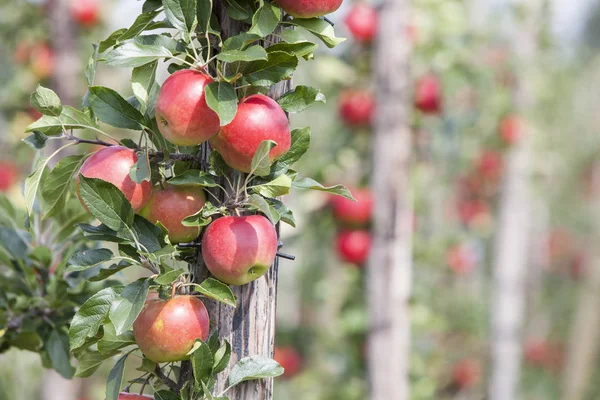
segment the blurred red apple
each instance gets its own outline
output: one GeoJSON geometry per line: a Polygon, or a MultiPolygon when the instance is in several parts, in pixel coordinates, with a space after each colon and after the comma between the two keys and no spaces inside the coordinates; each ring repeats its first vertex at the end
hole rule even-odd
{"type": "Polygon", "coordinates": [[[523,121],[519,116],[515,115],[508,115],[501,120],[499,127],[499,131],[502,141],[508,145],[514,145],[520,141],[524,133],[523,121]]]}
{"type": "Polygon", "coordinates": [[[159,222],[167,229],[169,240],[173,243],[179,243],[190,242],[196,239],[199,235],[202,229],[201,227],[187,227],[182,224],[183,219],[196,213],[201,210],[206,201],[205,193],[201,187],[191,186],[175,186],[166,184],[163,189],[159,187],[155,188],[149,200],[139,214],[154,224],[159,222]]]}
{"type": "Polygon", "coordinates": [[[207,340],[209,335],[209,316],[205,306],[199,299],[193,296],[177,296],[167,300],[151,300],[146,303],[133,325],[133,333],[137,344],[144,355],[149,359],[157,363],[180,361],[187,359],[187,354],[192,348],[196,339],[207,340]]]}
{"type": "MultiPolygon", "coordinates": [[[[106,147],[95,153],[85,161],[80,170],[80,174],[88,178],[97,178],[111,183],[117,187],[124,195],[131,204],[132,208],[137,212],[147,203],[150,198],[152,190],[152,184],[146,180],[139,183],[134,182],[129,176],[131,167],[135,165],[138,159],[137,154],[132,150],[122,146],[112,146],[106,147]]],[[[85,208],[87,208],[80,195],[79,190],[79,177],[77,177],[76,184],[77,194],[85,208]]]]}
{"type": "Polygon", "coordinates": [[[352,230],[348,231],[343,231],[338,234],[336,242],[337,242],[337,252],[340,259],[346,262],[358,265],[362,265],[367,261],[371,246],[371,233],[365,230],[352,230]]]}
{"type": "Polygon", "coordinates": [[[369,126],[371,123],[374,116],[375,108],[375,99],[370,91],[362,89],[346,89],[340,94],[339,103],[339,112],[342,119],[348,126],[369,126]]]}
{"type": "Polygon", "coordinates": [[[247,173],[251,172],[251,162],[262,141],[271,140],[278,144],[270,151],[270,160],[274,161],[287,153],[291,145],[291,133],[288,118],[283,110],[276,101],[265,95],[257,94],[245,98],[241,100],[235,117],[231,123],[221,128],[218,134],[210,140],[211,145],[220,153],[227,165],[239,171],[247,173]]]}
{"type": "Polygon", "coordinates": [[[195,70],[181,70],[170,75],[164,83],[159,93],[156,105],[155,115],[160,132],[171,143],[182,146],[193,146],[201,144],[217,134],[220,128],[219,116],[207,105],[204,91],[206,86],[214,81],[210,76],[195,70]]]}
{"type": "Polygon", "coordinates": [[[500,153],[494,150],[483,150],[476,162],[476,168],[480,175],[486,179],[490,180],[495,182],[499,180],[502,175],[504,167],[504,164],[502,156],[500,153]]]}
{"type": "Polygon", "coordinates": [[[336,11],[341,5],[343,0],[274,0],[285,12],[295,17],[302,18],[310,18],[322,16],[336,11]]]}
{"type": "Polygon", "coordinates": [[[19,178],[19,171],[15,164],[11,162],[7,161],[0,161],[0,192],[6,192],[14,186],[18,182],[19,178]]]}
{"type": "Polygon", "coordinates": [[[340,196],[331,196],[330,201],[334,217],[339,223],[349,226],[358,227],[368,225],[371,219],[373,212],[373,204],[374,200],[371,192],[369,188],[362,188],[360,189],[351,189],[351,192],[356,201],[351,200],[340,196]]]}
{"type": "Polygon", "coordinates": [[[452,371],[452,375],[453,381],[459,388],[464,389],[468,389],[473,387],[478,384],[481,377],[481,367],[478,361],[473,359],[463,359],[455,364],[452,371]]]}
{"type": "Polygon", "coordinates": [[[278,362],[285,370],[283,376],[287,378],[291,378],[297,375],[301,371],[302,367],[302,357],[299,353],[294,347],[288,346],[277,346],[275,349],[274,360],[278,362]]]}
{"type": "Polygon", "coordinates": [[[477,256],[471,248],[464,244],[459,244],[454,246],[449,249],[446,255],[446,262],[454,272],[460,275],[465,275],[471,273],[475,269],[477,262],[477,256]]]}
{"type": "Polygon", "coordinates": [[[535,338],[531,338],[525,343],[524,355],[525,361],[532,366],[543,368],[553,371],[559,370],[563,364],[564,356],[563,352],[559,345],[550,342],[545,339],[535,338]]]}
{"type": "Polygon", "coordinates": [[[415,91],[415,104],[416,108],[425,114],[439,114],[442,109],[442,89],[440,80],[435,74],[428,74],[417,80],[415,91]]]}
{"type": "Polygon", "coordinates": [[[378,14],[374,7],[365,3],[359,3],[354,5],[347,16],[346,15],[345,24],[352,35],[358,42],[369,43],[376,37],[378,28],[378,14]]]}
{"type": "Polygon", "coordinates": [[[47,78],[52,74],[54,70],[55,60],[54,51],[46,44],[42,43],[33,47],[31,52],[30,59],[30,63],[31,69],[37,78],[41,80],[47,78]]]}
{"type": "Polygon", "coordinates": [[[99,0],[72,0],[71,5],[71,14],[73,19],[80,25],[86,27],[90,27],[94,26],[98,24],[100,20],[100,7],[99,0]]]}
{"type": "Polygon", "coordinates": [[[270,269],[274,262],[278,247],[278,237],[274,225],[266,218],[260,215],[238,217],[230,216],[219,218],[208,226],[202,240],[202,252],[207,269],[218,279],[230,285],[244,285],[261,277],[270,269]]]}

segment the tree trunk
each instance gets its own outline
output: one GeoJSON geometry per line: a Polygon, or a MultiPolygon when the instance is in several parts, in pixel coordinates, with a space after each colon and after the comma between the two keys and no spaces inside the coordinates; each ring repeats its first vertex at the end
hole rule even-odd
{"type": "MultiPolygon", "coordinates": [[[[77,46],[76,41],[75,27],[71,17],[69,0],[50,0],[48,3],[51,46],[54,52],[54,69],[52,79],[53,90],[59,95],[63,104],[73,105],[77,96],[76,77],[79,77],[80,63],[76,50],[77,46]]],[[[54,371],[50,370],[44,372],[41,391],[43,400],[77,400],[81,389],[82,381],[78,379],[66,380],[54,371]]],[[[58,141],[53,141],[44,149],[49,154],[57,149],[60,145],[58,141]]],[[[54,158],[49,165],[53,165],[58,161],[54,158]]]]}
{"type": "Polygon", "coordinates": [[[378,97],[373,149],[373,169],[372,190],[376,194],[373,227],[373,244],[367,268],[367,286],[370,327],[368,343],[368,373],[372,400],[407,400],[409,396],[409,372],[410,338],[409,303],[412,273],[412,198],[410,184],[411,134],[409,125],[411,109],[410,60],[411,46],[405,35],[405,27],[409,21],[410,0],[383,0],[380,11],[380,33],[376,49],[375,64],[378,97]]]}
{"type": "MultiPolygon", "coordinates": [[[[591,258],[591,262],[586,263],[586,271],[589,271],[589,276],[584,281],[580,290],[579,301],[571,328],[567,351],[567,357],[564,372],[562,400],[582,400],[586,398],[586,392],[597,362],[600,345],[597,338],[600,333],[600,315],[598,311],[600,300],[598,293],[600,286],[600,252],[595,244],[600,236],[597,227],[595,232],[591,236],[589,246],[591,258]]],[[[600,192],[600,164],[594,166],[592,177],[593,192],[597,198],[600,192]]],[[[599,199],[595,199],[594,209],[598,209],[599,199]]]]}
{"type": "MultiPolygon", "coordinates": [[[[491,316],[491,373],[489,390],[490,400],[518,400],[522,352],[522,340],[526,299],[527,279],[527,269],[529,258],[531,232],[530,163],[532,157],[533,131],[527,125],[523,134],[524,139],[508,152],[506,159],[505,179],[501,194],[498,229],[495,242],[495,252],[493,264],[493,292],[491,316]]],[[[518,23],[513,25],[513,32],[518,32],[518,38],[513,38],[515,45],[514,50],[525,71],[519,78],[520,84],[514,95],[518,111],[522,114],[526,114],[534,104],[533,91],[528,74],[537,51],[538,25],[540,13],[540,2],[536,0],[524,0],[520,2],[526,9],[527,17],[521,27],[518,23]]]]}
{"type": "MultiPolygon", "coordinates": [[[[231,288],[238,299],[237,308],[233,308],[213,301],[206,301],[211,321],[218,328],[220,337],[229,341],[232,346],[232,354],[229,367],[219,375],[215,387],[215,392],[220,393],[229,386],[226,379],[233,365],[241,358],[256,355],[272,358],[274,353],[276,302],[278,274],[278,259],[265,276],[249,284],[231,288]]],[[[244,382],[229,390],[226,394],[230,400],[271,400],[273,396],[273,378],[244,382]]],[[[224,1],[214,1],[215,10],[221,25],[223,41],[243,31],[243,25],[238,21],[230,19],[226,14],[224,1]]],[[[275,86],[268,95],[276,99],[291,88],[291,81],[285,81],[275,86]]],[[[200,276],[207,276],[199,256],[197,268],[200,276]]],[[[207,162],[210,152],[208,146],[203,146],[203,154],[207,162]]],[[[277,38],[269,37],[269,42],[278,42],[277,38]]]]}

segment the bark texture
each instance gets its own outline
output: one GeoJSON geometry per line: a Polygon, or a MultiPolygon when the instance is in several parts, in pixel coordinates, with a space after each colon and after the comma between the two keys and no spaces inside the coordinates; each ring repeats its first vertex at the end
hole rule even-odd
{"type": "Polygon", "coordinates": [[[370,327],[368,345],[368,373],[372,400],[407,400],[409,396],[409,371],[410,337],[409,301],[411,290],[412,268],[412,198],[410,186],[411,135],[409,123],[411,110],[410,63],[411,46],[405,35],[405,26],[409,20],[410,0],[385,0],[380,7],[380,32],[374,61],[376,74],[378,99],[373,148],[373,167],[372,190],[376,194],[373,227],[373,244],[367,268],[367,286],[370,327]]]}

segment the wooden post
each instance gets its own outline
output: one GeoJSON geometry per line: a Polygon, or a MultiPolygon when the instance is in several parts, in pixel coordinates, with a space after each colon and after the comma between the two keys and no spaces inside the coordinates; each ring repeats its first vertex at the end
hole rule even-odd
{"type": "Polygon", "coordinates": [[[380,11],[380,31],[374,62],[377,84],[377,112],[373,144],[373,170],[372,189],[375,194],[375,211],[373,225],[373,244],[367,268],[367,291],[370,325],[368,344],[368,373],[372,400],[407,400],[409,396],[409,377],[410,335],[409,300],[411,289],[412,267],[412,200],[410,184],[411,134],[409,124],[412,107],[412,94],[410,82],[410,66],[411,44],[406,38],[405,28],[409,20],[410,0],[383,0],[380,11]]]}
{"type": "MultiPolygon", "coordinates": [[[[528,257],[530,248],[528,244],[532,233],[531,227],[530,164],[532,156],[533,132],[527,124],[524,134],[524,139],[508,152],[505,165],[505,177],[501,193],[500,209],[493,265],[493,294],[491,316],[491,371],[489,391],[490,400],[518,400],[522,353],[522,339],[526,299],[528,257]]],[[[514,96],[518,112],[527,115],[534,103],[532,87],[527,77],[537,50],[538,31],[539,27],[537,18],[541,15],[540,0],[522,0],[522,4],[527,7],[528,16],[522,25],[513,24],[513,32],[519,32],[514,49],[525,72],[519,78],[519,86],[514,96]]]]}
{"type": "MultiPolygon", "coordinates": [[[[211,321],[218,328],[220,337],[229,341],[232,346],[232,354],[229,367],[219,375],[215,387],[215,392],[219,393],[228,387],[226,379],[232,366],[241,358],[256,355],[272,358],[274,352],[276,303],[278,272],[278,259],[265,276],[249,284],[239,287],[232,287],[234,293],[238,299],[237,309],[212,301],[206,301],[211,321]]],[[[271,400],[273,396],[273,379],[261,379],[240,384],[226,392],[229,400],[271,400]]],[[[228,18],[225,8],[225,1],[215,1],[214,5],[216,14],[220,22],[223,40],[238,34],[243,31],[243,26],[240,22],[228,18]]],[[[285,81],[275,86],[268,95],[277,99],[291,88],[291,81],[285,81]]],[[[196,268],[198,277],[206,277],[200,256],[196,268]]],[[[202,153],[207,162],[210,152],[208,146],[203,146],[202,153]]],[[[274,37],[269,37],[269,43],[279,41],[274,37]]]]}

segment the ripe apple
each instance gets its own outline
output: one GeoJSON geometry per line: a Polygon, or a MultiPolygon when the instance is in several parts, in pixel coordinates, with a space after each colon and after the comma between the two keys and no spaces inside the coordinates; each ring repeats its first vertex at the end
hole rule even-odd
{"type": "Polygon", "coordinates": [[[161,222],[168,231],[170,243],[179,243],[190,242],[196,239],[199,235],[202,229],[201,227],[187,227],[182,224],[183,219],[198,212],[204,205],[206,201],[206,197],[202,188],[193,186],[180,186],[166,185],[163,190],[159,187],[155,188],[149,200],[139,214],[153,223],[161,222]]]}
{"type": "Polygon", "coordinates": [[[278,362],[284,369],[284,377],[288,378],[292,378],[300,372],[302,368],[302,357],[299,353],[294,347],[288,346],[276,346],[274,354],[274,360],[278,362]]]}
{"type": "Polygon", "coordinates": [[[351,192],[356,201],[351,200],[340,196],[332,196],[330,202],[334,217],[337,221],[345,225],[357,227],[363,226],[369,224],[373,211],[373,204],[374,200],[370,189],[366,188],[360,189],[352,189],[351,192]]]}
{"type": "Polygon", "coordinates": [[[339,112],[342,119],[348,126],[368,126],[371,124],[375,110],[375,100],[371,92],[363,89],[346,89],[340,94],[339,103],[339,112]]]}
{"type": "Polygon", "coordinates": [[[490,218],[491,214],[490,209],[487,203],[480,199],[472,199],[470,200],[463,200],[459,202],[458,207],[458,211],[459,217],[461,222],[468,225],[477,225],[485,223],[490,218]]]}
{"type": "Polygon", "coordinates": [[[310,18],[322,16],[336,11],[342,4],[343,0],[274,0],[285,12],[295,17],[302,18],[310,18]]]}
{"type": "Polygon", "coordinates": [[[18,182],[19,172],[16,166],[12,162],[4,161],[0,161],[0,192],[6,192],[14,186],[18,182]]]}
{"type": "Polygon", "coordinates": [[[449,249],[446,255],[446,262],[454,272],[460,275],[465,275],[471,273],[475,268],[477,263],[477,259],[476,255],[471,248],[464,244],[459,244],[449,249]]]}
{"type": "Polygon", "coordinates": [[[238,107],[237,114],[231,123],[221,128],[219,133],[210,140],[211,145],[220,153],[227,165],[239,171],[247,173],[251,172],[251,162],[261,142],[268,140],[276,141],[277,145],[270,151],[270,160],[273,161],[287,153],[291,145],[291,133],[288,118],[277,102],[265,95],[257,94],[242,99],[238,107]]]}
{"type": "Polygon", "coordinates": [[[202,241],[202,252],[206,266],[211,273],[221,281],[231,285],[243,285],[255,280],[265,274],[274,262],[278,247],[278,237],[274,225],[266,218],[260,215],[250,216],[227,216],[218,219],[208,226],[202,241]]]}
{"type": "Polygon", "coordinates": [[[339,258],[344,261],[358,265],[361,265],[365,263],[369,254],[371,246],[371,234],[365,230],[352,230],[348,231],[343,231],[338,234],[337,241],[337,250],[339,258]]]}
{"type": "Polygon", "coordinates": [[[365,3],[359,3],[354,5],[345,19],[345,23],[352,36],[358,41],[364,43],[369,43],[376,37],[378,28],[378,14],[374,7],[365,3]]]}
{"type": "Polygon", "coordinates": [[[415,95],[415,104],[416,108],[425,114],[439,114],[442,109],[442,93],[441,83],[438,77],[433,74],[427,74],[418,80],[416,84],[415,95]]]}
{"type": "Polygon", "coordinates": [[[480,365],[478,361],[473,359],[465,359],[458,362],[453,366],[452,375],[453,381],[459,388],[464,389],[472,388],[474,386],[479,382],[481,375],[481,369],[480,365]]]}
{"type": "Polygon", "coordinates": [[[154,299],[147,302],[133,325],[133,333],[137,344],[144,355],[151,360],[157,363],[180,361],[187,359],[187,354],[192,348],[196,339],[206,341],[209,335],[209,316],[205,306],[199,299],[193,296],[176,296],[168,300],[154,299]]]}
{"type": "Polygon", "coordinates": [[[35,46],[33,48],[30,55],[30,63],[31,69],[37,78],[41,80],[48,77],[53,73],[55,61],[54,52],[49,45],[43,43],[35,46]]]}
{"type": "Polygon", "coordinates": [[[546,340],[533,338],[527,341],[525,345],[524,353],[524,357],[527,363],[533,366],[537,366],[538,367],[543,365],[546,359],[548,350],[548,346],[546,340]]]}
{"type": "MultiPolygon", "coordinates": [[[[150,198],[152,190],[152,184],[146,180],[140,183],[134,182],[129,175],[131,167],[134,166],[138,159],[137,154],[132,150],[122,146],[111,146],[96,152],[84,162],[79,172],[82,175],[88,178],[95,178],[104,180],[113,184],[122,192],[136,212],[143,208],[150,198]]],[[[76,181],[76,186],[77,194],[85,208],[87,208],[80,195],[79,190],[79,176],[76,181]]]]}
{"type": "Polygon", "coordinates": [[[519,116],[515,115],[508,115],[501,120],[499,127],[499,132],[502,140],[508,145],[513,145],[519,142],[523,135],[524,131],[523,122],[519,116]]]}
{"type": "Polygon", "coordinates": [[[204,90],[207,85],[214,81],[211,77],[198,71],[192,70],[180,70],[171,75],[164,83],[157,98],[155,114],[160,132],[168,141],[176,145],[187,146],[199,145],[214,136],[219,131],[220,123],[218,115],[207,105],[204,90]]]}
{"type": "Polygon", "coordinates": [[[501,154],[496,151],[492,150],[484,150],[480,155],[476,162],[476,168],[480,175],[486,179],[492,181],[498,181],[503,173],[504,163],[501,154]]]}
{"type": "Polygon", "coordinates": [[[154,399],[154,397],[143,395],[131,393],[120,393],[118,397],[118,400],[141,400],[154,399]]]}
{"type": "Polygon", "coordinates": [[[86,27],[91,27],[97,25],[100,20],[100,13],[99,0],[73,0],[71,3],[71,9],[70,9],[72,17],[79,25],[86,27]]]}

